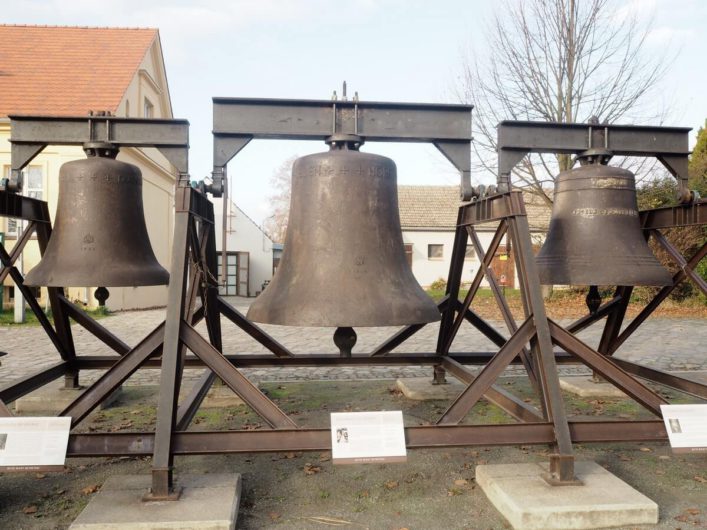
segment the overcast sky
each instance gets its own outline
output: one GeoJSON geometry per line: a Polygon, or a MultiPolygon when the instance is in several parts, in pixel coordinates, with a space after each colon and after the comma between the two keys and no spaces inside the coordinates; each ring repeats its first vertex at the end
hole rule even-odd
{"type": "MultiPolygon", "coordinates": [[[[183,0],[3,0],[1,20],[5,23],[30,24],[147,27],[159,28],[175,118],[190,120],[190,168],[193,178],[204,178],[212,168],[211,100],[212,96],[328,99],[335,88],[340,95],[342,80],[348,81],[349,95],[357,90],[362,101],[455,102],[453,94],[463,55],[487,53],[483,37],[484,27],[499,2],[475,0],[348,0],[215,0],[198,2],[183,0]]],[[[699,128],[707,117],[707,58],[707,3],[703,0],[617,0],[621,9],[638,12],[641,17],[654,17],[647,44],[649,53],[661,53],[667,48],[675,55],[655,105],[673,104],[666,124],[699,128]]],[[[232,198],[259,224],[268,216],[269,179],[275,169],[291,156],[323,151],[324,146],[314,142],[262,141],[250,143],[229,165],[232,198]]],[[[457,184],[456,170],[432,147],[425,145],[368,144],[367,150],[392,157],[398,166],[398,179],[401,184],[457,184]]]]}

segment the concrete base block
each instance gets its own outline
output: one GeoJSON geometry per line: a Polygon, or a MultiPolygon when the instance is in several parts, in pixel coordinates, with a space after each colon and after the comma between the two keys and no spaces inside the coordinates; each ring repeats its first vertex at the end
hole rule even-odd
{"type": "Polygon", "coordinates": [[[173,501],[143,502],[142,498],[149,488],[151,479],[150,475],[130,475],[109,477],[102,487],[72,524],[69,530],[114,530],[167,529],[220,530],[235,529],[241,490],[241,474],[205,474],[203,475],[182,475],[177,477],[176,486],[183,488],[179,500],[173,501]]]}
{"type": "Polygon", "coordinates": [[[657,504],[594,462],[575,462],[576,477],[584,483],[576,486],[550,486],[540,476],[548,471],[548,464],[516,464],[482,465],[476,467],[476,481],[492,503],[516,530],[585,529],[652,524],[658,523],[658,508],[657,504]]]}
{"type": "MultiPolygon", "coordinates": [[[[37,412],[58,413],[62,411],[80,395],[83,393],[86,387],[81,387],[78,389],[65,389],[63,379],[59,379],[39,389],[16,400],[14,406],[17,413],[33,413],[37,412]]],[[[109,407],[121,396],[122,387],[118,387],[105,401],[100,404],[100,410],[109,407]]]]}
{"type": "Polygon", "coordinates": [[[432,377],[403,378],[397,379],[396,385],[406,398],[413,400],[447,400],[454,399],[467,387],[463,383],[452,377],[447,375],[447,384],[436,385],[432,383],[432,377]]]}
{"type": "Polygon", "coordinates": [[[580,376],[565,376],[559,378],[561,389],[581,397],[615,397],[622,398],[627,396],[623,392],[613,385],[607,382],[602,381],[598,382],[594,381],[590,375],[582,375],[580,376]]]}

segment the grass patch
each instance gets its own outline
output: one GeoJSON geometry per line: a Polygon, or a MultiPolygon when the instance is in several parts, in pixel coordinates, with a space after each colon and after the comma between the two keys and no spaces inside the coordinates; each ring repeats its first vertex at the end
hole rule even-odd
{"type": "MultiPolygon", "coordinates": [[[[36,315],[28,308],[25,314],[25,322],[19,324],[14,322],[14,310],[6,310],[0,311],[0,326],[22,326],[27,325],[32,326],[40,325],[36,315]]],[[[83,311],[92,318],[96,320],[111,316],[111,311],[104,307],[100,307],[95,309],[85,310],[83,311]]],[[[53,316],[50,309],[45,312],[49,320],[49,321],[53,323],[53,316]]]]}
{"type": "MultiPolygon", "coordinates": [[[[493,291],[489,288],[479,288],[475,296],[475,300],[480,300],[493,299],[493,291]]],[[[445,289],[427,289],[426,293],[438,303],[445,295],[445,289]]],[[[505,291],[505,296],[510,299],[520,298],[520,290],[508,288],[505,291]]],[[[460,289],[458,298],[462,300],[466,297],[468,290],[467,288],[460,289]]],[[[501,288],[502,292],[503,288],[501,288]]]]}

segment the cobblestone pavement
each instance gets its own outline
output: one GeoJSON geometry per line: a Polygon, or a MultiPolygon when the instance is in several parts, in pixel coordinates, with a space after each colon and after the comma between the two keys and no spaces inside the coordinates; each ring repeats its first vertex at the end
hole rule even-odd
{"type": "MultiPolygon", "coordinates": [[[[672,371],[686,371],[707,370],[707,321],[703,319],[678,319],[654,318],[648,320],[619,350],[615,356],[658,369],[672,371]]],[[[9,353],[0,360],[0,385],[4,385],[58,361],[59,357],[48,338],[39,326],[0,327],[0,350],[9,353]]],[[[281,368],[245,369],[244,373],[255,382],[262,380],[342,379],[374,379],[425,376],[431,376],[431,368],[418,366],[388,367],[281,368]]],[[[332,341],[333,328],[304,328],[263,325],[264,329],[294,353],[332,353],[336,351],[332,341]]],[[[164,309],[124,312],[101,320],[100,323],[131,345],[135,344],[164,319],[164,309]]],[[[229,354],[244,353],[268,353],[266,349],[228,321],[223,319],[224,351],[229,354]]],[[[495,351],[493,344],[474,328],[465,324],[461,328],[451,351],[495,351]]],[[[396,350],[402,352],[434,352],[438,325],[428,325],[396,350]]],[[[358,341],[353,353],[369,352],[395,332],[397,328],[357,328],[358,341]]],[[[107,355],[111,350],[78,325],[73,325],[73,331],[78,355],[107,355]]],[[[137,385],[158,384],[159,371],[154,369],[138,370],[127,383],[137,385]]],[[[602,326],[598,324],[580,333],[579,337],[593,347],[597,346],[602,326]]],[[[586,368],[578,366],[561,367],[561,374],[586,373],[586,368]]],[[[247,309],[249,299],[232,298],[231,303],[244,313],[247,309]]],[[[91,383],[101,372],[82,372],[82,384],[91,383]]],[[[194,381],[203,371],[194,369],[185,371],[185,379],[194,381]]],[[[509,335],[501,322],[493,322],[494,326],[505,335],[509,335]]],[[[507,372],[516,373],[523,368],[511,367],[507,372]]],[[[205,335],[205,327],[202,322],[198,328],[205,335]]]]}

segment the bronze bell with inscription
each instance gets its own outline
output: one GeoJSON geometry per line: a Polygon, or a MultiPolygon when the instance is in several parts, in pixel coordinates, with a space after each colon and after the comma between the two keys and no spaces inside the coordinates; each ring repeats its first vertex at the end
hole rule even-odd
{"type": "Polygon", "coordinates": [[[581,166],[559,174],[555,183],[554,202],[548,234],[545,242],[536,259],[541,283],[549,285],[574,285],[657,286],[670,285],[672,281],[669,273],[657,260],[648,246],[639,222],[634,175],[629,170],[594,163],[581,166]]]}
{"type": "Polygon", "coordinates": [[[418,284],[405,257],[398,207],[396,165],[390,158],[358,151],[363,139],[355,135],[337,134],[326,140],[330,147],[328,152],[301,157],[293,163],[291,204],[283,256],[275,276],[269,285],[250,307],[247,316],[253,321],[272,324],[300,326],[330,326],[351,331],[351,327],[386,326],[426,323],[441,319],[435,304],[418,284]]]}
{"type": "Polygon", "coordinates": [[[58,203],[54,228],[42,259],[26,276],[25,284],[38,286],[81,287],[137,286],[167,284],[170,275],[157,261],[150,243],[144,218],[141,171],[136,166],[115,160],[118,150],[113,145],[96,142],[84,145],[88,158],[65,163],[60,167],[58,203]]]}

